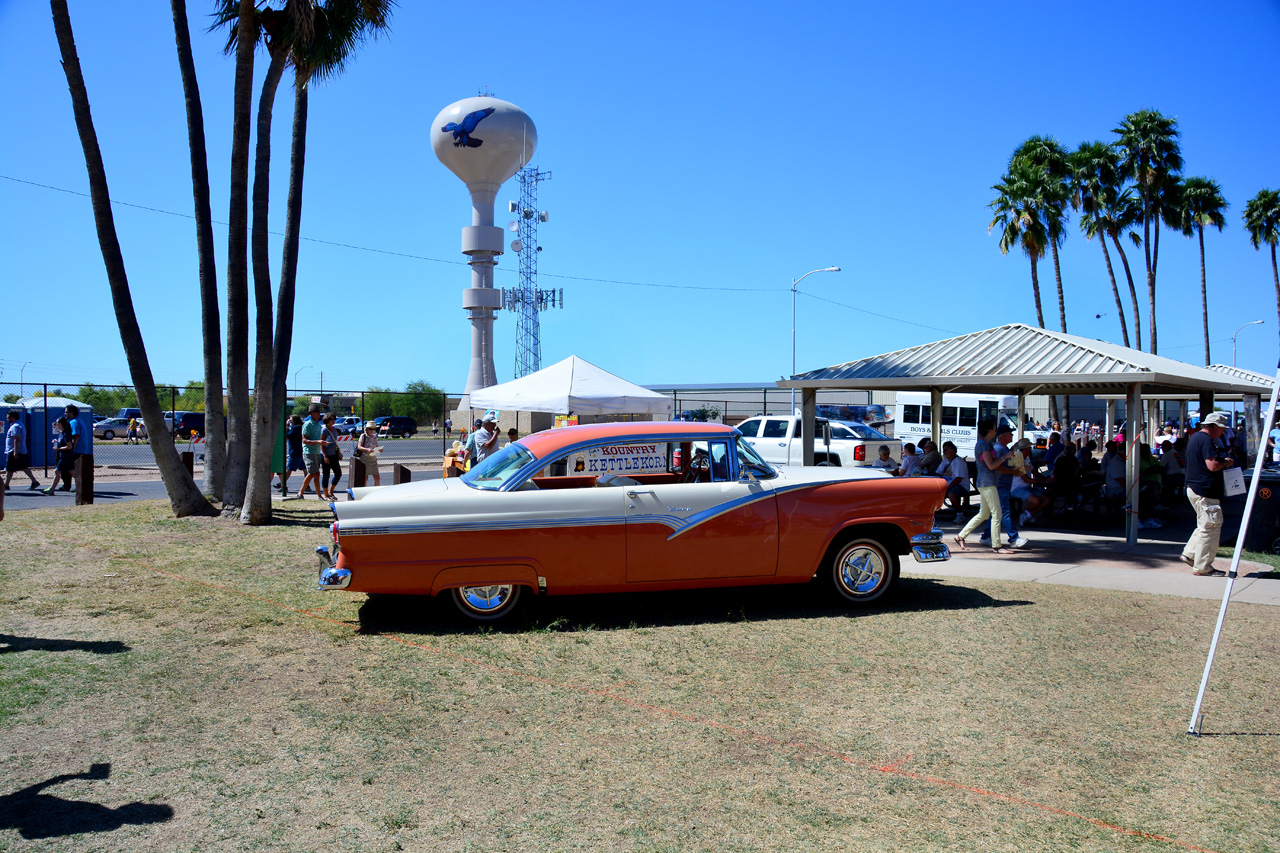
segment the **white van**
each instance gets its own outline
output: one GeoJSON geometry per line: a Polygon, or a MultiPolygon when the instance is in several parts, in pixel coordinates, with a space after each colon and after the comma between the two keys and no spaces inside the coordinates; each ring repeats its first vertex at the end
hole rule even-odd
{"type": "MultiPolygon", "coordinates": [[[[974,459],[974,446],[978,437],[977,426],[982,419],[995,418],[1007,422],[1016,434],[1018,397],[1014,396],[950,393],[944,394],[941,421],[941,441],[952,441],[956,446],[958,455],[967,459],[974,459]]],[[[932,400],[929,392],[897,392],[897,398],[894,437],[906,442],[920,443],[923,439],[932,437],[932,400]]],[[[1023,435],[1038,443],[1047,439],[1047,434],[1024,427],[1023,435]]]]}

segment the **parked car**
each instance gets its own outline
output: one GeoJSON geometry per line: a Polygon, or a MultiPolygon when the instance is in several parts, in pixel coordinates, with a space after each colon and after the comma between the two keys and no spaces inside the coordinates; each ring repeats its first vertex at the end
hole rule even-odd
{"type": "MultiPolygon", "coordinates": [[[[901,459],[902,442],[891,438],[866,424],[834,421],[817,418],[818,432],[814,441],[815,464],[843,467],[870,466],[877,459],[880,445],[888,445],[893,459],[901,459]],[[830,424],[831,440],[829,445],[825,442],[823,428],[824,424],[830,424]]],[[[738,425],[745,439],[768,462],[779,465],[802,465],[802,419],[794,416],[755,416],[738,425]]]]}
{"type": "MultiPolygon", "coordinates": [[[[125,437],[127,434],[129,418],[109,418],[94,424],[93,429],[94,437],[109,441],[119,437],[125,437]]],[[[145,426],[139,417],[137,425],[138,438],[146,438],[145,426]]]]}
{"type": "Polygon", "coordinates": [[[410,437],[417,433],[417,424],[413,418],[401,416],[384,416],[373,419],[378,426],[381,433],[383,426],[387,427],[387,436],[392,437],[410,437]]]}
{"type": "Polygon", "coordinates": [[[335,424],[335,428],[339,434],[354,436],[362,430],[363,422],[360,417],[350,416],[336,417],[335,424]]]}
{"type": "Polygon", "coordinates": [[[178,411],[173,413],[172,421],[170,425],[171,431],[175,438],[185,439],[190,437],[193,431],[200,437],[205,437],[205,414],[201,412],[178,411]]]}
{"type": "Polygon", "coordinates": [[[319,589],[378,593],[447,595],[467,618],[486,622],[506,616],[524,595],[537,592],[550,595],[802,583],[822,574],[842,601],[855,604],[878,600],[896,586],[899,556],[910,553],[920,562],[946,561],[950,555],[932,516],[942,503],[945,482],[937,478],[893,478],[873,468],[772,467],[735,430],[719,423],[626,422],[569,427],[533,433],[499,450],[461,477],[350,490],[351,501],[331,504],[333,547],[315,549],[320,559],[319,589]]]}

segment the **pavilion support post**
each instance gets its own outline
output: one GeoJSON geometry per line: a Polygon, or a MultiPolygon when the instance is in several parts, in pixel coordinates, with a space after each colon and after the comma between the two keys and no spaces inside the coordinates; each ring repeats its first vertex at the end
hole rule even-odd
{"type": "Polygon", "coordinates": [[[1214,395],[1212,391],[1201,391],[1199,395],[1199,418],[1202,420],[1213,411],[1214,405],[1214,395]]]}
{"type": "Polygon", "coordinates": [[[932,438],[936,445],[940,450],[942,443],[942,436],[941,434],[942,422],[943,393],[941,388],[935,387],[930,389],[931,395],[931,430],[932,438]]]}
{"type": "Polygon", "coordinates": [[[1246,429],[1247,454],[1250,465],[1256,457],[1261,441],[1261,430],[1260,395],[1252,394],[1245,394],[1242,396],[1246,429]]]}
{"type": "Polygon", "coordinates": [[[1178,431],[1179,436],[1186,435],[1188,431],[1187,423],[1188,419],[1189,403],[1185,400],[1179,402],[1178,431]]]}
{"type": "Polygon", "coordinates": [[[1127,544],[1134,545],[1137,541],[1138,517],[1139,445],[1143,435],[1143,426],[1141,418],[1142,392],[1142,383],[1136,383],[1130,387],[1126,402],[1126,407],[1128,415],[1125,436],[1127,455],[1125,469],[1126,473],[1125,494],[1125,536],[1127,544]]]}
{"type": "Polygon", "coordinates": [[[1146,440],[1149,445],[1153,441],[1158,432],[1158,428],[1161,424],[1161,402],[1157,400],[1148,401],[1146,440]]]}
{"type": "Polygon", "coordinates": [[[1117,407],[1115,399],[1108,399],[1106,402],[1106,414],[1103,434],[1104,444],[1111,441],[1115,435],[1115,427],[1117,415],[1117,407]]]}
{"type": "Polygon", "coordinates": [[[1023,389],[1019,389],[1017,397],[1017,416],[1018,422],[1017,426],[1016,439],[1021,440],[1024,436],[1025,425],[1027,418],[1025,393],[1023,389]]]}
{"type": "Polygon", "coordinates": [[[816,398],[817,392],[815,388],[801,388],[802,445],[802,464],[807,467],[814,465],[814,452],[816,424],[816,398]]]}

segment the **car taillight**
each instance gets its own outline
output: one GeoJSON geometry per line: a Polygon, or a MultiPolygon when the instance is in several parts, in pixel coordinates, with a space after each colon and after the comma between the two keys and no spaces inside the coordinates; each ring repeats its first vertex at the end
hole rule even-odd
{"type": "Polygon", "coordinates": [[[854,448],[854,460],[861,462],[866,460],[866,449],[865,445],[859,445],[854,448]]]}

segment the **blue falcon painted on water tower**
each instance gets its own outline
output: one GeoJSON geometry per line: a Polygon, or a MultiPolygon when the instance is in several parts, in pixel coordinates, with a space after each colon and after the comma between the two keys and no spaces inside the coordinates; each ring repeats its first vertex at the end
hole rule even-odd
{"type": "Polygon", "coordinates": [[[478,148],[483,144],[483,140],[477,139],[471,136],[480,121],[495,112],[493,107],[471,112],[465,116],[461,123],[449,122],[441,128],[441,132],[453,132],[454,147],[463,147],[478,148]]]}

